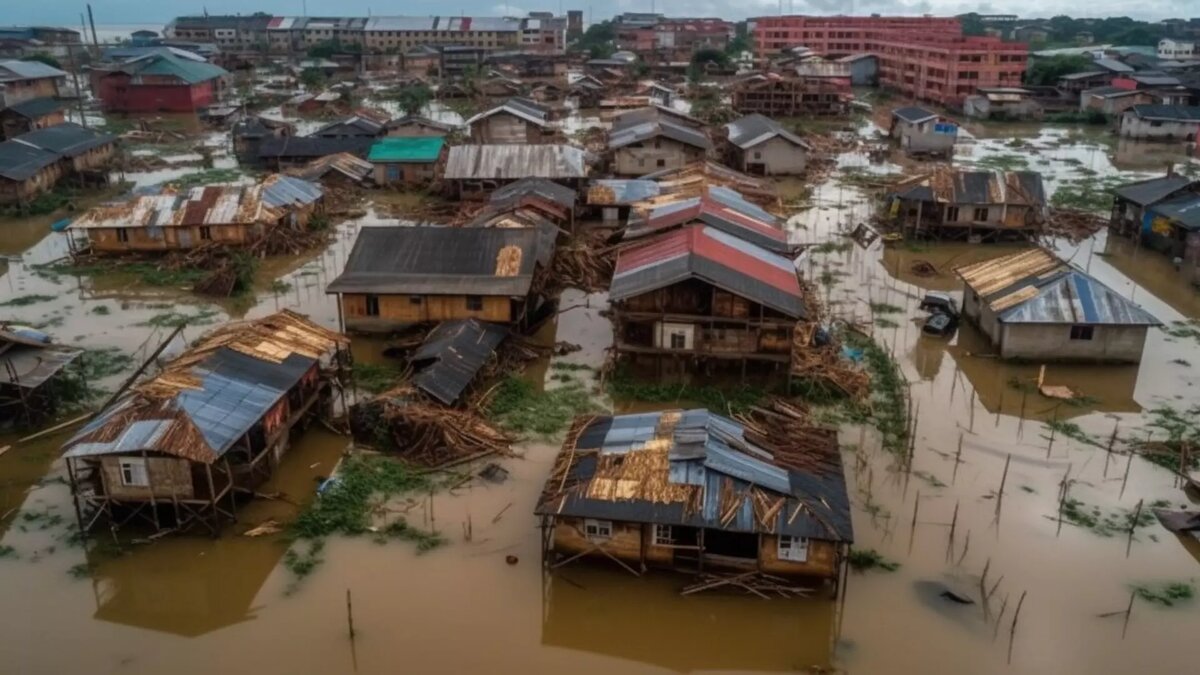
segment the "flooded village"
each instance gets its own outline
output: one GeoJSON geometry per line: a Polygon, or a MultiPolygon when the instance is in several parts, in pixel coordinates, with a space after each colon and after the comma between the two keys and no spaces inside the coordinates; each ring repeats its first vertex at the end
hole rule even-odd
{"type": "Polygon", "coordinates": [[[1200,402],[1200,30],[1194,20],[1155,23],[1157,50],[1071,34],[1074,46],[1046,50],[1048,24],[1009,17],[764,16],[741,22],[629,12],[597,22],[574,10],[511,17],[191,15],[102,38],[95,29],[0,28],[0,598],[0,662],[9,673],[414,672],[1195,673],[1198,659],[1188,640],[1200,626],[1200,402]]]}

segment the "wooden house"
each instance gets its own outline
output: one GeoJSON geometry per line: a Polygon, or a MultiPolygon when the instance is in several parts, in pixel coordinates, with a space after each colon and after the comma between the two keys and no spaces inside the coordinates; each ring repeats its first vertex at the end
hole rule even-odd
{"type": "Polygon", "coordinates": [[[348,187],[361,185],[369,181],[373,183],[374,167],[371,163],[352,154],[343,152],[318,158],[305,165],[287,170],[287,174],[314,183],[319,183],[327,187],[332,186],[348,187]]]}
{"type": "MultiPolygon", "coordinates": [[[[52,417],[58,410],[60,385],[73,377],[68,368],[83,355],[83,350],[51,343],[48,336],[37,331],[0,325],[0,421],[34,425],[52,417]]],[[[82,373],[77,373],[75,386],[87,386],[82,380],[82,373]]]]}
{"type": "Polygon", "coordinates": [[[51,98],[39,98],[21,102],[0,110],[0,138],[9,139],[31,131],[64,123],[66,119],[64,113],[65,103],[57,99],[51,98]]]}
{"type": "Polygon", "coordinates": [[[294,135],[295,127],[287,122],[259,116],[255,116],[250,118],[237,121],[234,125],[232,131],[234,153],[240,164],[256,164],[259,159],[259,148],[264,140],[270,138],[282,138],[294,135]]]}
{"type": "Polygon", "coordinates": [[[129,113],[150,112],[194,112],[219,100],[223,89],[223,80],[228,74],[225,70],[193,54],[180,50],[158,51],[133,59],[109,69],[93,73],[98,85],[95,89],[104,111],[129,113]]]}
{"type": "Polygon", "coordinates": [[[638,176],[665,169],[677,169],[693,162],[705,159],[714,146],[704,132],[654,108],[645,108],[622,114],[616,118],[609,136],[608,147],[612,155],[612,169],[617,175],[638,176]]]}
{"type": "Polygon", "coordinates": [[[622,237],[627,240],[650,239],[696,224],[706,225],[748,242],[767,251],[785,256],[793,256],[798,248],[789,242],[782,220],[749,201],[736,190],[719,185],[701,185],[696,196],[690,196],[691,190],[676,194],[669,193],[657,198],[651,197],[631,210],[622,237]]]}
{"type": "Polygon", "coordinates": [[[849,503],[835,430],[815,428],[800,422],[748,425],[701,408],[577,419],[558,454],[535,510],[542,524],[542,552],[551,571],[576,560],[589,559],[616,564],[637,576],[656,567],[715,576],[740,574],[745,581],[761,574],[795,583],[834,581],[842,574],[853,535],[849,503]]]}
{"type": "Polygon", "coordinates": [[[11,60],[0,60],[0,109],[7,108],[23,102],[39,99],[57,99],[60,95],[60,88],[64,83],[68,74],[59,69],[37,61],[11,60]]]}
{"type": "Polygon", "coordinates": [[[1190,143],[1200,138],[1200,106],[1142,104],[1131,106],[1121,114],[1117,133],[1124,138],[1160,141],[1185,141],[1190,143]]]}
{"type": "Polygon", "coordinates": [[[381,120],[369,115],[361,115],[357,114],[330,123],[321,127],[308,136],[316,138],[367,138],[372,139],[382,137],[385,133],[385,126],[386,120],[381,120]]]}
{"type": "Polygon", "coordinates": [[[807,314],[794,264],[789,259],[713,226],[694,224],[658,236],[645,243],[620,251],[609,292],[615,327],[615,349],[617,354],[663,367],[664,360],[682,366],[704,361],[725,361],[744,365],[748,362],[787,364],[791,363],[794,327],[807,314]]]}
{"type": "Polygon", "coordinates": [[[1019,87],[978,87],[975,94],[967,96],[963,101],[963,114],[971,118],[1014,121],[1019,120],[1040,120],[1044,113],[1044,108],[1036,99],[1032,90],[1019,87]]]}
{"type": "Polygon", "coordinates": [[[421,116],[407,115],[388,121],[385,126],[385,135],[391,137],[449,136],[455,129],[454,125],[436,121],[421,116]]]}
{"type": "Polygon", "coordinates": [[[1110,221],[1110,230],[1118,235],[1136,238],[1149,229],[1152,222],[1147,217],[1148,207],[1163,201],[1187,194],[1200,194],[1200,181],[1172,172],[1160,177],[1134,182],[1120,186],[1114,190],[1114,198],[1110,221]]]}
{"type": "Polygon", "coordinates": [[[264,139],[259,143],[257,153],[257,164],[278,171],[288,167],[302,166],[318,158],[341,153],[348,153],[364,159],[374,142],[374,137],[340,137],[332,138],[301,136],[273,136],[264,139]]]}
{"type": "Polygon", "coordinates": [[[726,125],[730,159],[730,165],[742,172],[755,175],[793,175],[802,173],[806,167],[811,148],[809,144],[774,120],[762,115],[752,114],[741,118],[726,125]]]}
{"type": "Polygon", "coordinates": [[[86,236],[86,246],[96,253],[122,253],[185,250],[215,242],[245,246],[263,237],[274,227],[304,229],[319,206],[324,192],[319,185],[277,173],[252,186],[197,186],[180,193],[167,189],[157,194],[143,195],[118,203],[94,207],[70,224],[70,231],[86,236]]]}
{"type": "Polygon", "coordinates": [[[482,112],[466,120],[465,124],[470,130],[470,138],[474,143],[485,144],[516,143],[542,143],[554,139],[555,129],[550,120],[550,109],[529,99],[513,97],[499,106],[482,112]]]}
{"type": "Polygon", "coordinates": [[[530,209],[536,211],[558,226],[569,229],[574,224],[578,191],[543,178],[526,178],[504,186],[491,193],[488,203],[492,209],[510,210],[515,209],[530,209]]]}
{"type": "Polygon", "coordinates": [[[0,204],[22,204],[30,201],[39,195],[52,189],[66,172],[58,154],[12,140],[0,142],[0,204]]]}
{"type": "Polygon", "coordinates": [[[772,117],[799,117],[809,115],[840,115],[845,113],[848,107],[848,87],[812,79],[780,76],[770,72],[765,78],[757,81],[747,80],[735,86],[732,92],[732,107],[741,114],[759,113],[772,117]]]}
{"type": "Polygon", "coordinates": [[[1047,199],[1041,175],[1037,172],[969,171],[940,168],[933,172],[902,183],[891,196],[891,214],[906,232],[926,236],[971,239],[1029,238],[1041,232],[1045,226],[1047,199]]]}
{"type": "Polygon", "coordinates": [[[67,176],[82,184],[92,182],[104,183],[108,180],[105,168],[115,151],[116,139],[112,136],[91,130],[71,122],[26,133],[15,139],[0,143],[0,203],[23,204],[52,189],[67,176]]]}
{"type": "Polygon", "coordinates": [[[374,178],[377,185],[403,184],[408,185],[428,184],[435,179],[435,169],[445,158],[445,138],[440,136],[420,136],[418,137],[388,137],[377,140],[371,147],[367,159],[374,167],[374,178]]]}
{"type": "Polygon", "coordinates": [[[449,192],[454,197],[473,200],[484,199],[496,188],[527,178],[540,178],[547,179],[577,190],[589,174],[592,156],[581,148],[563,144],[494,144],[490,145],[462,145],[450,147],[443,177],[449,192]]]}
{"type": "Polygon", "coordinates": [[[540,269],[546,269],[553,255],[556,230],[545,231],[532,228],[504,228],[417,226],[361,228],[342,274],[329,284],[327,292],[338,296],[340,318],[345,329],[360,332],[388,333],[412,324],[473,318],[494,323],[519,324],[540,303],[534,280],[540,269]]]}
{"type": "Polygon", "coordinates": [[[81,533],[88,533],[101,523],[114,530],[132,522],[161,534],[202,526],[216,536],[222,521],[236,520],[236,492],[250,492],[271,476],[290,446],[292,430],[310,417],[332,411],[334,366],[348,365],[348,339],[286,309],[264,318],[226,325],[206,335],[155,376],[133,386],[79,430],[62,447],[81,533]]]}
{"type": "Polygon", "coordinates": [[[1003,358],[1037,362],[1056,361],[1136,363],[1140,361],[1148,329],[1162,324],[1142,308],[1073,265],[1063,261],[1045,249],[1038,248],[960,267],[954,270],[964,282],[963,317],[979,326],[1003,358]]]}

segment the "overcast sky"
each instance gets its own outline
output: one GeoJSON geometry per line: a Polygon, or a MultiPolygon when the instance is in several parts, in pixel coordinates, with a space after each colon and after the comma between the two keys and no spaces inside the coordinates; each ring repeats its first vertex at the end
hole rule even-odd
{"type": "MultiPolygon", "coordinates": [[[[1196,0],[1090,0],[1084,4],[1076,0],[795,0],[784,0],[785,12],[803,14],[891,14],[910,15],[926,13],[949,15],[973,11],[984,13],[1014,13],[1026,17],[1047,17],[1059,14],[1096,17],[1125,15],[1147,20],[1184,16],[1190,5],[1196,15],[1196,0]]],[[[621,11],[652,11],[650,0],[595,0],[591,2],[548,0],[514,0],[510,5],[488,0],[459,0],[451,2],[378,0],[307,0],[307,15],[429,15],[433,14],[520,15],[531,10],[583,9],[599,21],[621,11]]],[[[92,0],[97,24],[162,23],[177,15],[190,14],[247,13],[262,11],[279,15],[302,15],[306,0],[92,0]]],[[[779,13],[779,0],[656,0],[653,10],[676,16],[717,16],[732,20],[779,13]]],[[[23,0],[0,0],[4,6],[0,23],[24,23],[78,25],[85,2],[72,0],[53,0],[38,2],[23,0]]]]}

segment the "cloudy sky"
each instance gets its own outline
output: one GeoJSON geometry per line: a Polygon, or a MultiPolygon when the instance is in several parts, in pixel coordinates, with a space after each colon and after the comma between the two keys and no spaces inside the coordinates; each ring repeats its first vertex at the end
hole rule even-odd
{"type": "MultiPolygon", "coordinates": [[[[651,11],[651,0],[512,0],[511,4],[499,4],[494,0],[460,0],[456,2],[369,0],[91,0],[98,24],[162,23],[179,14],[201,14],[206,9],[211,14],[261,11],[281,15],[301,15],[306,2],[308,15],[421,15],[442,14],[519,15],[531,10],[583,9],[599,20],[622,11],[651,11]]],[[[1197,0],[1091,0],[1085,3],[1072,0],[783,0],[786,13],[806,14],[867,14],[872,13],[910,15],[927,13],[947,15],[973,11],[984,13],[1012,13],[1032,17],[1047,17],[1059,14],[1100,17],[1125,15],[1149,21],[1182,15],[1197,0]]],[[[717,16],[733,20],[759,15],[779,14],[780,0],[655,0],[654,10],[677,16],[717,16]]],[[[39,2],[0,0],[5,7],[0,23],[28,23],[78,25],[84,0],[52,0],[39,2]]]]}

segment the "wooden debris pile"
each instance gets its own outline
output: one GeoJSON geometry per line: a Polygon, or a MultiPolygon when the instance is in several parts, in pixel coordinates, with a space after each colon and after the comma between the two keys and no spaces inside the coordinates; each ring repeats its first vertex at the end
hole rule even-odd
{"type": "Polygon", "coordinates": [[[836,428],[814,425],[806,406],[774,396],[765,405],[753,407],[749,412],[736,415],[735,419],[744,426],[747,441],[771,452],[776,463],[791,470],[814,475],[839,474],[842,468],[836,428]]]}
{"type": "Polygon", "coordinates": [[[865,401],[870,393],[870,374],[842,356],[841,342],[833,332],[821,330],[820,320],[823,314],[819,296],[808,283],[801,281],[801,288],[809,317],[796,323],[793,333],[793,345],[791,367],[791,377],[822,385],[840,391],[853,401],[865,401]]]}
{"type": "Polygon", "coordinates": [[[574,238],[558,249],[552,262],[548,282],[549,286],[557,288],[576,288],[590,293],[608,290],[615,267],[616,255],[621,245],[607,245],[605,232],[593,232],[574,238]]]}
{"type": "Polygon", "coordinates": [[[449,408],[424,400],[413,388],[403,386],[384,393],[374,399],[353,405],[350,410],[350,428],[356,441],[396,455],[407,462],[428,467],[442,467],[496,454],[510,456],[513,437],[500,430],[472,411],[449,408]]]}
{"type": "Polygon", "coordinates": [[[1044,228],[1044,234],[1051,237],[1062,237],[1075,244],[1090,237],[1100,230],[1107,226],[1108,222],[1104,217],[1098,214],[1082,210],[1050,207],[1049,216],[1044,228]]]}

